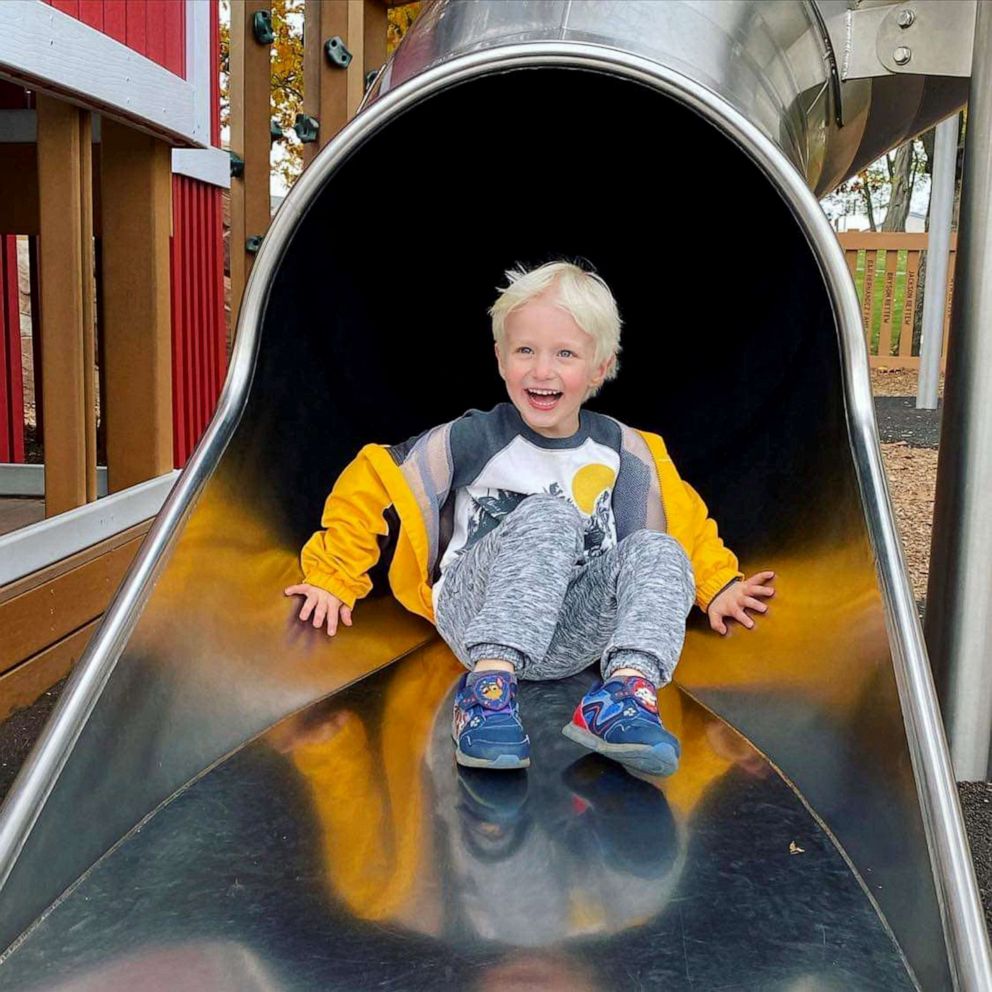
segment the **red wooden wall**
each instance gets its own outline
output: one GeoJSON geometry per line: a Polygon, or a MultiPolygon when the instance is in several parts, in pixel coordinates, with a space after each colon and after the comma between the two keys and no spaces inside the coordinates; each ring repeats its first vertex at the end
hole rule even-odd
{"type": "MultiPolygon", "coordinates": [[[[170,245],[172,330],[174,458],[177,468],[185,464],[212,416],[226,373],[226,329],[224,299],[222,189],[182,175],[173,175],[173,231],[170,245]]],[[[125,44],[174,73],[185,78],[185,0],[45,0],[54,7],[125,44]]],[[[15,238],[0,234],[0,244],[13,253],[9,278],[5,266],[6,253],[0,258],[0,461],[23,460],[23,407],[17,291],[15,238]],[[13,321],[7,321],[7,284],[12,287],[13,321]]],[[[212,144],[220,146],[219,64],[211,76],[212,144]]],[[[0,108],[24,106],[24,89],[0,83],[0,108]]],[[[211,48],[219,62],[219,23],[217,2],[211,3],[211,48]]]]}
{"type": "MultiPolygon", "coordinates": [[[[227,369],[226,328],[224,297],[223,208],[221,188],[176,174],[173,179],[172,284],[174,458],[176,467],[184,466],[213,415],[227,369]]],[[[211,16],[211,48],[218,62],[211,77],[211,142],[218,147],[220,143],[219,13],[217,4],[213,2],[211,16]]]]}
{"type": "Polygon", "coordinates": [[[14,235],[0,235],[0,462],[24,462],[24,417],[16,239],[14,235]]]}
{"type": "Polygon", "coordinates": [[[173,179],[172,310],[174,458],[177,468],[184,465],[211,418],[226,374],[226,334],[223,289],[223,241],[221,189],[177,174],[173,179]]]}
{"type": "Polygon", "coordinates": [[[44,0],[50,5],[117,40],[181,77],[186,76],[185,55],[185,0],[44,0]]]}
{"type": "MultiPolygon", "coordinates": [[[[20,341],[18,283],[15,235],[0,232],[0,462],[24,462],[24,420],[23,389],[20,341]]],[[[0,109],[28,109],[31,100],[23,87],[0,80],[0,109]]]]}

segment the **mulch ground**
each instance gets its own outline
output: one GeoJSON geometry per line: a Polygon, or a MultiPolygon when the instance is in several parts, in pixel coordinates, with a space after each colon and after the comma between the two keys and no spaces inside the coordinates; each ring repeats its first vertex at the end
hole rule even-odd
{"type": "Polygon", "coordinates": [[[16,712],[0,725],[0,797],[6,795],[15,777],[48,718],[65,684],[64,679],[43,694],[34,704],[16,712]]]}

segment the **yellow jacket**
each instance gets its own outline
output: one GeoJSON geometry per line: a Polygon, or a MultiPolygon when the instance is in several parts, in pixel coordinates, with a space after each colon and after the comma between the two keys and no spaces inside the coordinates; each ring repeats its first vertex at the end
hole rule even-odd
{"type": "MultiPolygon", "coordinates": [[[[367,572],[376,565],[387,540],[395,540],[388,576],[393,594],[406,609],[434,622],[431,588],[434,569],[441,553],[439,511],[451,472],[447,444],[449,424],[444,424],[414,440],[411,447],[391,448],[377,444],[367,444],[341,473],[325,503],[321,531],[316,532],[302,549],[301,562],[306,582],[329,591],[350,607],[373,588],[367,572]],[[389,518],[395,513],[400,527],[390,527],[389,518]]],[[[702,499],[679,475],[660,436],[621,426],[625,456],[653,466],[652,485],[644,515],[649,528],[669,533],[684,549],[694,569],[697,605],[705,611],[713,597],[734,579],[742,578],[736,557],[723,543],[702,499]]]]}

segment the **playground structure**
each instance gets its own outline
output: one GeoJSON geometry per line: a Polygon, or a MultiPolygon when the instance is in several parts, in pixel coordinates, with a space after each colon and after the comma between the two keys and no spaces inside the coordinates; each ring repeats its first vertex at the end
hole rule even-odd
{"type": "Polygon", "coordinates": [[[2,179],[0,281],[0,352],[0,496],[34,497],[47,521],[5,540],[0,556],[0,717],[26,704],[66,674],[83,649],[163,500],[213,413],[226,370],[221,192],[229,182],[228,155],[219,146],[218,23],[210,3],[128,4],[59,2],[4,5],[3,79],[0,83],[0,172],[2,179]],[[44,451],[44,465],[25,464],[17,241],[28,258],[36,436],[44,451]]]}
{"type": "MultiPolygon", "coordinates": [[[[112,905],[132,866],[155,858],[136,833],[88,873],[142,818],[172,799],[149,823],[195,810],[182,836],[197,834],[196,796],[212,808],[250,792],[260,733],[275,751],[294,738],[281,721],[328,697],[383,734],[368,772],[389,785],[408,743],[387,740],[379,701],[445,663],[432,630],[382,596],[361,605],[354,628],[332,642],[297,626],[277,592],[295,573],[295,550],[311,529],[326,487],[363,440],[406,436],[500,391],[453,370],[488,367],[484,305],[507,260],[564,251],[593,257],[623,303],[628,326],[622,384],[602,400],[620,418],[664,433],[682,470],[702,490],[745,563],[766,562],[783,577],[775,618],[750,638],[721,642],[693,628],[679,672],[684,713],[706,707],[721,737],[734,727],[771,760],[773,780],[791,785],[883,924],[871,952],[813,963],[806,950],[816,927],[834,928],[850,908],[820,876],[793,956],[776,963],[776,981],[873,982],[884,988],[987,989],[992,981],[988,947],[919,625],[904,573],[878,455],[859,305],[843,255],[814,198],[892,145],[958,109],[973,77],[956,299],[946,401],[968,433],[972,389],[952,390],[957,341],[983,369],[972,326],[988,306],[978,278],[989,174],[987,105],[990,20],[987,5],[915,3],[909,20],[904,5],[479,3],[430,5],[370,90],[364,108],[305,172],[265,235],[240,307],[236,350],[216,418],[170,496],[6,806],[0,824],[4,944],[14,940],[83,874],[87,878],[0,966],[0,986],[31,987],[32,968],[44,961],[49,985],[70,975],[55,951],[81,926],[91,942],[87,975],[154,975],[164,967],[192,969],[204,947],[184,933],[167,960],[150,953],[163,935],[151,926],[130,944],[85,907],[100,892],[112,905]],[[673,346],[655,336],[658,262],[642,247],[652,229],[651,185],[678,176],[671,146],[692,149],[706,180],[733,171],[738,189],[766,209],[790,272],[775,294],[768,274],[744,263],[729,278],[735,325],[714,327],[704,353],[692,334],[673,346]],[[386,238],[390,250],[447,274],[448,297],[439,303],[436,280],[413,281],[400,300],[385,297],[367,263],[386,238]],[[443,198],[429,183],[385,236],[386,208],[370,196],[401,165],[444,180],[443,198]],[[959,30],[935,57],[919,28],[951,9],[959,30]],[[494,191],[495,215],[471,197],[478,187],[494,191]],[[891,54],[890,33],[910,49],[912,66],[891,54]],[[514,108],[509,135],[493,129],[514,108]],[[590,206],[590,183],[610,208],[590,206]]],[[[256,939],[242,932],[237,954],[217,953],[223,988],[241,988],[257,962],[278,972],[279,987],[307,987],[270,933],[256,939]]],[[[367,968],[427,989],[452,962],[416,944],[423,970],[391,971],[382,918],[372,914],[352,945],[367,968]]],[[[153,921],[166,918],[173,892],[207,880],[175,859],[142,876],[153,921]]],[[[665,258],[665,272],[686,298],[711,291],[698,268],[665,258]]],[[[684,780],[712,784],[712,756],[701,740],[687,750],[684,780]]],[[[446,805],[427,800],[401,829],[444,820],[446,805]]],[[[328,976],[354,988],[353,958],[331,954],[328,976]]],[[[361,871],[361,856],[331,851],[330,875],[361,871]]],[[[699,799],[680,805],[680,831],[699,831],[699,799]]],[[[293,892],[292,883],[271,866],[258,892],[293,892]]],[[[442,869],[427,858],[413,865],[417,882],[428,889],[442,869]]],[[[430,936],[428,923],[385,917],[388,926],[430,936]]],[[[640,948],[639,975],[650,976],[652,949],[640,948]]],[[[451,796],[428,756],[436,796],[451,796]]],[[[663,928],[668,888],[650,923],[663,928]]],[[[557,964],[562,975],[574,964],[565,945],[557,964]]],[[[459,966],[478,978],[486,961],[459,966]]],[[[719,883],[705,897],[727,898],[719,883]]]]}

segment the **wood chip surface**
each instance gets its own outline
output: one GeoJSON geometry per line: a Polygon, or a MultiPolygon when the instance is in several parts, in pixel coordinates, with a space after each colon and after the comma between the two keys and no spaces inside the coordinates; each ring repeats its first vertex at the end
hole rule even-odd
{"type": "Polygon", "coordinates": [[[938,453],[936,449],[911,447],[903,443],[882,445],[882,454],[899,530],[915,596],[918,601],[925,598],[929,563],[935,480],[938,453]]]}

